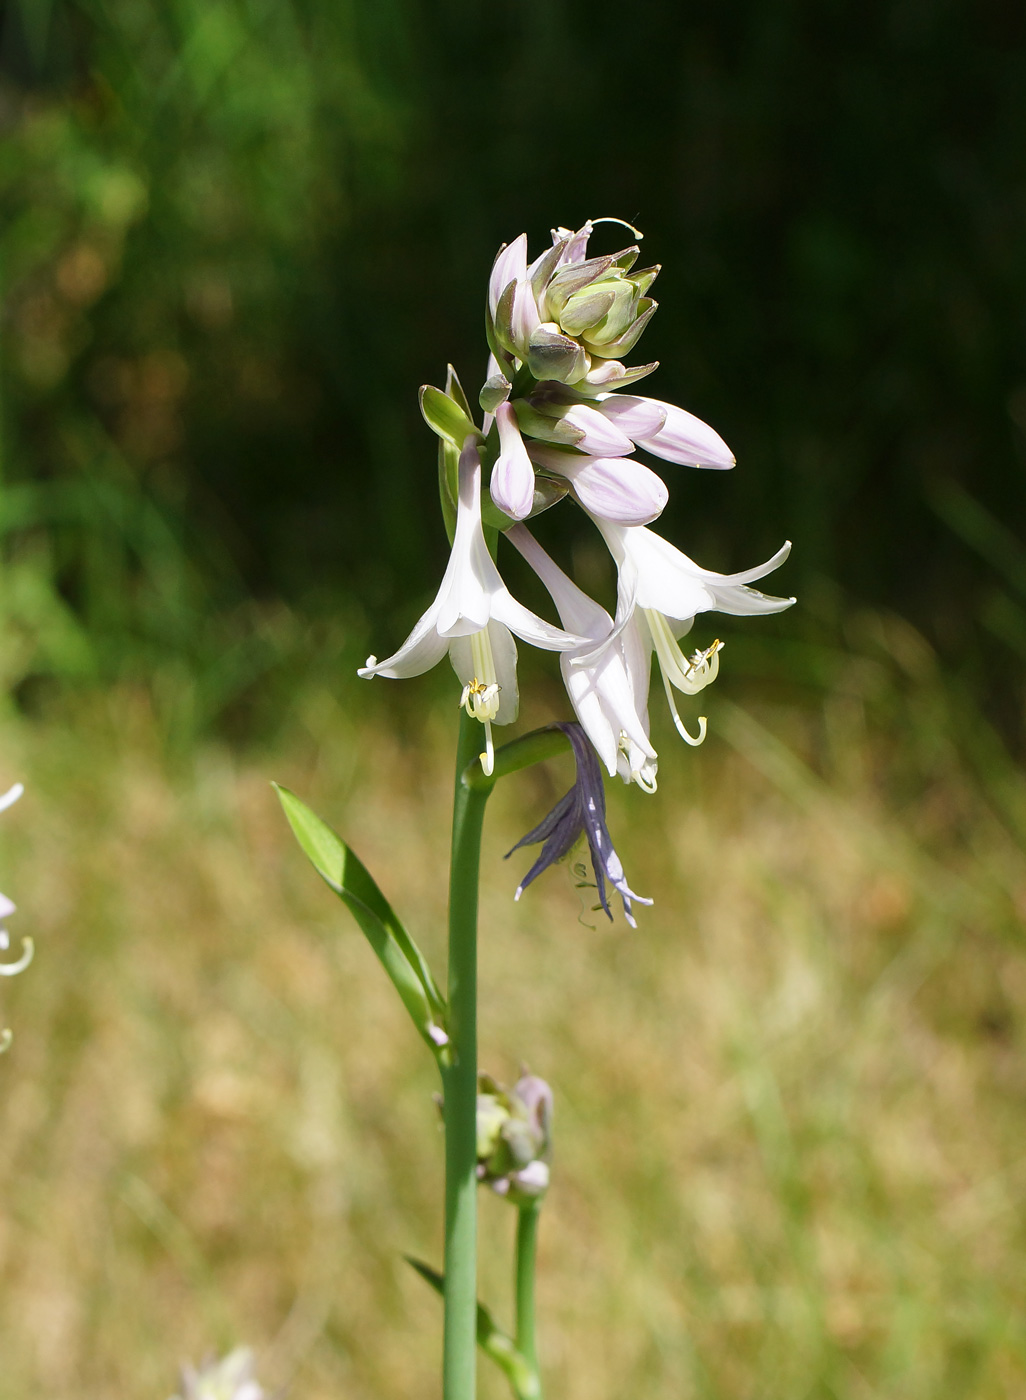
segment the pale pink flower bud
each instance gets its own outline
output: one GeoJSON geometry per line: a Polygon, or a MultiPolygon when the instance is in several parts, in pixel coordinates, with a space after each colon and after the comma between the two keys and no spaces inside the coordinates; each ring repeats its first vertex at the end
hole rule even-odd
{"type": "Polygon", "coordinates": [[[534,500],[534,468],[521,436],[514,411],[508,402],[502,402],[495,409],[495,419],[500,439],[500,453],[493,467],[489,489],[493,503],[514,521],[524,519],[531,511],[534,500]]]}

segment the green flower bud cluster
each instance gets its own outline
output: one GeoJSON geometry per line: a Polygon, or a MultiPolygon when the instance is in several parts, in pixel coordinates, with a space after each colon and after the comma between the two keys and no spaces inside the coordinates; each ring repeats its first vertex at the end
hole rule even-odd
{"type": "Polygon", "coordinates": [[[525,366],[535,380],[577,385],[593,380],[594,387],[616,387],[611,381],[620,381],[619,357],[632,350],[658,305],[647,294],[659,271],[658,265],[634,271],[639,252],[636,244],[612,254],[589,258],[584,257],[593,226],[590,220],[579,230],[553,229],[553,245],[527,267],[525,238],[519,239],[499,252],[491,277],[486,328],[493,355],[504,372],[512,371],[514,360],[525,366]]]}
{"type": "Polygon", "coordinates": [[[477,1137],[478,1179],[515,1204],[537,1199],[548,1189],[551,1154],[552,1091],[538,1076],[524,1074],[510,1090],[487,1075],[480,1075],[477,1105],[477,1137]]]}

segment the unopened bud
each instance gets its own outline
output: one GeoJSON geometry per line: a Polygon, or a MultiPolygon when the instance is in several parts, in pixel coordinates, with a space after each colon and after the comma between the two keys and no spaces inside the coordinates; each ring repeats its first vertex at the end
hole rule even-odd
{"type": "Polygon", "coordinates": [[[551,1150],[552,1092],[548,1085],[536,1076],[524,1074],[512,1089],[506,1089],[489,1076],[481,1075],[477,1105],[477,1177],[496,1193],[518,1203],[526,1199],[535,1199],[548,1188],[551,1150]]]}

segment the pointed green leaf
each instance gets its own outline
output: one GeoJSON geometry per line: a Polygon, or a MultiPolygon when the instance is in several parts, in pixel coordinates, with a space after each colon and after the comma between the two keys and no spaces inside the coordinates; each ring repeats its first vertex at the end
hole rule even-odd
{"type": "Polygon", "coordinates": [[[287,788],[274,784],[287,818],[298,842],[320,875],[350,909],[392,981],[421,1035],[436,1053],[448,1042],[444,1030],[446,1005],[424,957],[362,863],[336,833],[287,788]]]}
{"type": "Polygon", "coordinates": [[[460,452],[452,443],[442,438],[438,446],[439,493],[443,517],[450,545],[454,541],[458,504],[458,465],[460,452]]]}
{"type": "Polygon", "coordinates": [[[466,394],[453,366],[450,363],[447,367],[446,393],[463,411],[469,420],[473,421],[473,414],[466,394]]]}
{"type": "Polygon", "coordinates": [[[466,412],[453,398],[431,385],[421,386],[420,395],[420,405],[422,414],[426,422],[439,437],[450,442],[460,451],[468,436],[482,436],[466,412]]]}
{"type": "MultiPolygon", "coordinates": [[[[477,1304],[477,1341],[482,1350],[499,1366],[509,1381],[518,1400],[538,1400],[541,1395],[540,1381],[533,1367],[516,1347],[512,1338],[496,1324],[489,1310],[482,1303],[477,1304]]],[[[444,1296],[445,1279],[443,1275],[422,1261],[406,1255],[407,1262],[440,1296],[444,1296]]]]}

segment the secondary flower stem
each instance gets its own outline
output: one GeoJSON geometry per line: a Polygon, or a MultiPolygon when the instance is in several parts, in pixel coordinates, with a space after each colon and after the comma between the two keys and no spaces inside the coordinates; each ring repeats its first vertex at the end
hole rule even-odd
{"type": "Polygon", "coordinates": [[[541,1204],[536,1201],[518,1208],[515,1291],[516,1295],[516,1347],[533,1368],[537,1386],[533,1393],[537,1400],[543,1400],[537,1357],[535,1323],[535,1287],[537,1235],[541,1204]]]}
{"type": "Polygon", "coordinates": [[[481,750],[481,726],[462,711],[457,749],[450,875],[448,1005],[453,1064],[443,1070],[446,1174],[443,1400],[474,1400],[476,1391],[477,1227],[476,1127],[477,1094],[477,921],[480,844],[484,810],[491,787],[476,791],[462,781],[464,772],[481,750]]]}

